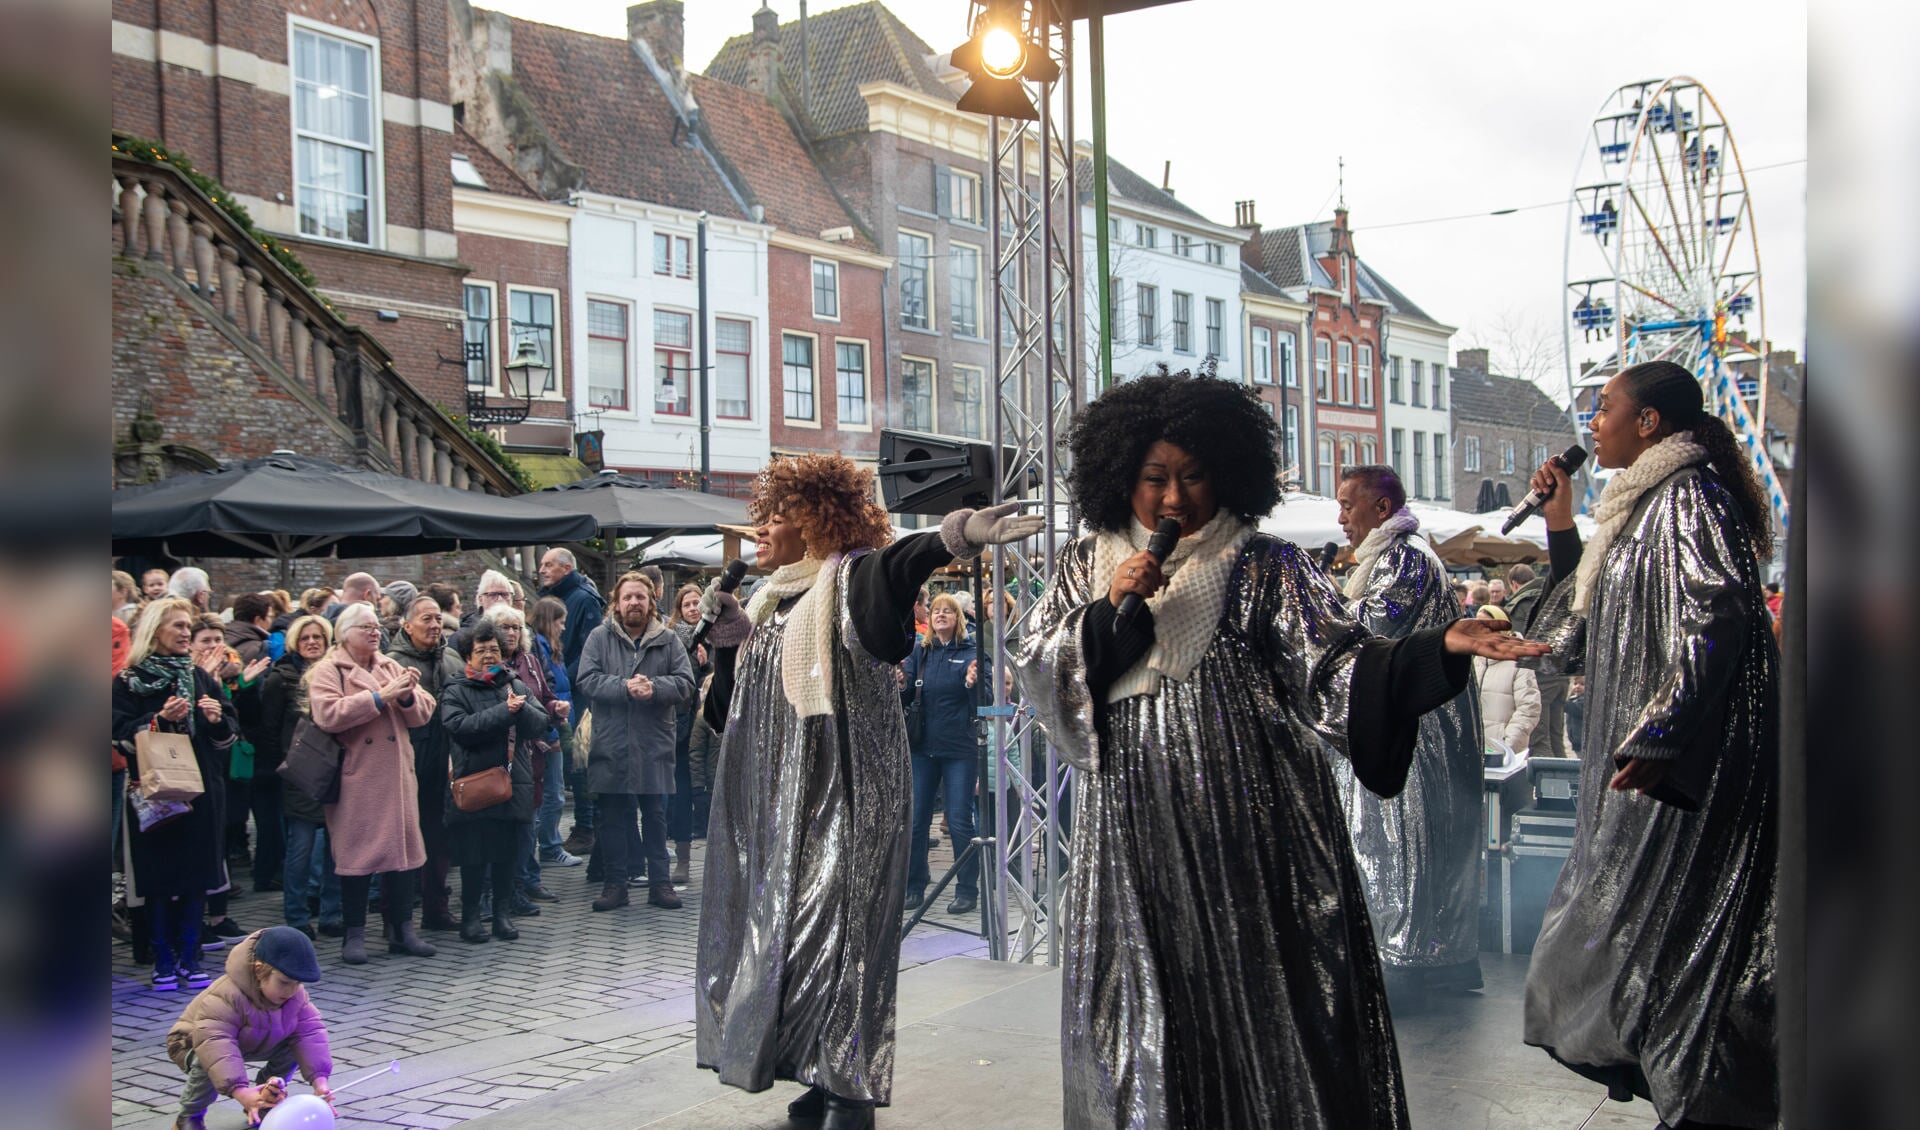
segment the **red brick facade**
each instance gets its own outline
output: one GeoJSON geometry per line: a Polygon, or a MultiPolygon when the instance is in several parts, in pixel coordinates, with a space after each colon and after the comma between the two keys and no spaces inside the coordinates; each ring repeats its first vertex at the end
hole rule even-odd
{"type": "Polygon", "coordinates": [[[1336,211],[1330,247],[1317,261],[1334,284],[1334,291],[1315,286],[1309,293],[1312,309],[1309,324],[1310,343],[1303,343],[1303,383],[1310,382],[1315,402],[1313,444],[1302,454],[1321,471],[1327,464],[1323,445],[1332,440],[1332,478],[1318,474],[1317,489],[1328,496],[1336,491],[1339,475],[1346,467],[1386,461],[1382,417],[1382,334],[1387,308],[1384,302],[1360,296],[1356,255],[1344,207],[1336,211]],[[1326,349],[1324,371],[1320,357],[1323,343],[1326,349]]]}
{"type": "Polygon", "coordinates": [[[884,273],[878,269],[780,247],[769,248],[770,395],[773,450],[780,452],[841,452],[857,457],[872,457],[877,453],[887,388],[881,301],[884,273]],[[812,421],[787,417],[785,408],[782,337],[789,332],[806,335],[816,341],[816,394],[812,421]],[[837,355],[841,343],[859,347],[865,362],[864,421],[843,421],[837,355]],[[813,275],[815,259],[832,264],[838,278],[837,319],[815,317],[813,275]]]}

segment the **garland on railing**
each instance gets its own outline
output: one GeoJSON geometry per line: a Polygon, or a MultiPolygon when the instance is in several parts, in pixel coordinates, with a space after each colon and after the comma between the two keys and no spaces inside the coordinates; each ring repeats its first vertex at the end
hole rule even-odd
{"type": "Polygon", "coordinates": [[[299,258],[277,238],[257,228],[246,209],[216,180],[198,171],[186,156],[169,151],[157,141],[115,133],[112,145],[113,151],[150,164],[166,164],[176,169],[205,194],[264,250],[293,275],[332,312],[334,307],[319,293],[317,280],[299,258]]]}
{"type": "Polygon", "coordinates": [[[456,415],[441,409],[442,413],[466,432],[474,445],[487,452],[490,457],[503,468],[523,492],[529,493],[539,488],[531,476],[519,462],[499,444],[491,434],[473,428],[464,416],[456,415]]]}

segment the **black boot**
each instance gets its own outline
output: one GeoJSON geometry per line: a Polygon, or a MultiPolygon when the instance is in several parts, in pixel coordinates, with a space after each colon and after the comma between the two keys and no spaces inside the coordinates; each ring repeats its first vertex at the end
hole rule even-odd
{"type": "Polygon", "coordinates": [[[515,926],[511,917],[504,909],[497,909],[493,917],[491,931],[494,938],[505,941],[518,940],[519,932],[515,926]]]}
{"type": "Polygon", "coordinates": [[[924,900],[924,890],[920,888],[909,888],[905,895],[903,903],[903,908],[910,911],[919,908],[924,900]]]}
{"type": "Polygon", "coordinates": [[[874,1123],[873,1108],[870,1104],[844,1099],[829,1094],[826,1099],[826,1113],[821,1130],[871,1130],[874,1123]]]}
{"type": "Polygon", "coordinates": [[[459,927],[459,936],[464,942],[478,944],[487,942],[489,938],[487,923],[476,908],[465,913],[459,927]]]}
{"type": "Polygon", "coordinates": [[[801,1097],[788,1104],[788,1116],[790,1120],[817,1121],[823,1117],[826,1110],[827,1092],[818,1087],[810,1086],[801,1097]]]}

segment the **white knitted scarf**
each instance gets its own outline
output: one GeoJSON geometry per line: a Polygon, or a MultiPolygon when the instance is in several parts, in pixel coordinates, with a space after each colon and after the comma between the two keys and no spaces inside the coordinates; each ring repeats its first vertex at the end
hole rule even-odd
{"type": "Polygon", "coordinates": [[[1642,453],[1631,465],[1615,474],[1604,488],[1594,515],[1597,526],[1594,536],[1586,545],[1574,578],[1575,584],[1571,609],[1582,614],[1587,611],[1593,587],[1603,567],[1611,543],[1629,521],[1642,495],[1680,469],[1707,462],[1709,456],[1690,431],[1672,434],[1642,453]]]}
{"type": "Polygon", "coordinates": [[[832,672],[833,626],[839,607],[839,566],[843,557],[836,553],[823,560],[812,556],[778,568],[758,587],[747,605],[747,616],[757,628],[771,620],[781,602],[791,596],[802,596],[789,615],[783,646],[781,671],[784,696],[802,718],[833,713],[832,672]]]}
{"type": "MultiPolygon", "coordinates": [[[[1107,701],[1116,702],[1137,695],[1158,693],[1162,676],[1180,683],[1189,676],[1209,647],[1225,603],[1229,578],[1242,549],[1256,528],[1223,509],[1196,533],[1179,541],[1162,566],[1169,584],[1145,603],[1154,613],[1155,642],[1149,653],[1110,687],[1107,701]]],[[[1135,519],[1127,535],[1103,531],[1096,538],[1092,580],[1097,593],[1106,594],[1121,563],[1147,546],[1153,532],[1135,519]]]]}
{"type": "Polygon", "coordinates": [[[1355,565],[1346,578],[1343,592],[1348,599],[1357,599],[1365,592],[1377,560],[1399,540],[1410,538],[1419,528],[1419,518],[1403,505],[1381,525],[1370,531],[1354,551],[1355,565]]]}

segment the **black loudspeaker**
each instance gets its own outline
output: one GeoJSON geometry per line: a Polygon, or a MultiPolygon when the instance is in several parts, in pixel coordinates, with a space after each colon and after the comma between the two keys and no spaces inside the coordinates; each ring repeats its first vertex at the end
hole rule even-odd
{"type": "MultiPolygon", "coordinates": [[[[992,503],[994,474],[992,452],[989,444],[916,432],[884,429],[881,434],[878,471],[884,503],[888,512],[936,516],[964,507],[980,508],[992,503]]],[[[1012,448],[1003,448],[1003,464],[1011,464],[1018,453],[1012,448]]],[[[1009,488],[1005,497],[1019,497],[1019,491],[1009,488]]]]}

